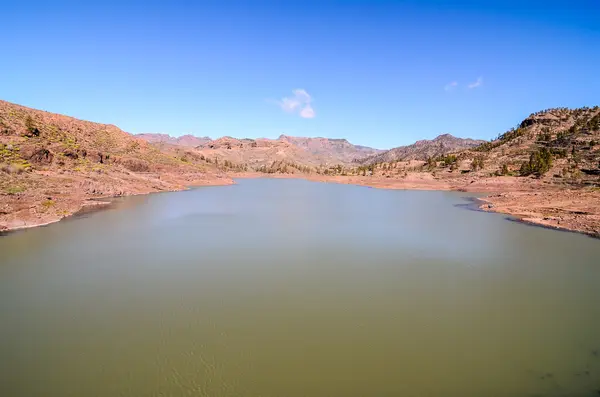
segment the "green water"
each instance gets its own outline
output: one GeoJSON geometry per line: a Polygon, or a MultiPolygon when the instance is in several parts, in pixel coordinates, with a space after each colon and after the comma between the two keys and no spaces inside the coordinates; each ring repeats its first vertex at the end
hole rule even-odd
{"type": "Polygon", "coordinates": [[[287,396],[595,396],[600,388],[600,241],[579,235],[533,227],[506,220],[500,215],[470,211],[457,205],[465,202],[461,193],[380,190],[302,180],[241,180],[237,185],[121,199],[110,209],[60,223],[0,237],[0,396],[287,396]]]}

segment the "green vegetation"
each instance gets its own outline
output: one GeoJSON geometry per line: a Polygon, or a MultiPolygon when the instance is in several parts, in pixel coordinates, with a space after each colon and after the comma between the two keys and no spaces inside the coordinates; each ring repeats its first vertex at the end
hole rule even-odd
{"type": "Polygon", "coordinates": [[[472,161],[471,165],[471,169],[474,171],[476,171],[480,170],[484,168],[485,164],[483,156],[476,156],[472,161]]]}
{"type": "Polygon", "coordinates": [[[566,158],[567,156],[567,150],[565,149],[555,148],[551,148],[550,151],[553,156],[560,158],[566,158]]]}
{"type": "Polygon", "coordinates": [[[376,165],[374,164],[370,164],[372,165],[366,165],[360,166],[356,168],[356,175],[358,175],[367,176],[367,175],[369,172],[371,176],[372,175],[374,174],[376,165]]]}
{"type": "Polygon", "coordinates": [[[538,141],[545,142],[550,142],[552,138],[552,137],[550,133],[543,133],[538,136],[538,141]]]}
{"type": "Polygon", "coordinates": [[[446,167],[455,165],[458,161],[458,157],[453,154],[449,154],[445,156],[440,156],[437,160],[443,162],[442,166],[446,167]]]}
{"type": "Polygon", "coordinates": [[[26,118],[25,123],[26,128],[29,134],[33,136],[39,136],[40,132],[38,128],[37,128],[33,119],[29,114],[26,118]]]}
{"type": "Polygon", "coordinates": [[[522,164],[520,171],[520,175],[524,176],[531,175],[541,176],[548,172],[552,166],[553,160],[552,154],[550,150],[544,147],[532,153],[531,153],[529,161],[522,164]]]}
{"type": "Polygon", "coordinates": [[[19,174],[23,172],[31,170],[32,166],[29,162],[21,157],[19,153],[20,149],[16,146],[12,144],[5,145],[0,143],[0,170],[7,173],[12,174],[19,174]]]}
{"type": "Polygon", "coordinates": [[[512,128],[508,131],[504,133],[499,135],[494,141],[490,142],[486,142],[472,149],[478,152],[487,152],[519,137],[524,136],[526,132],[525,127],[520,126],[516,128],[512,128]]]}
{"type": "Polygon", "coordinates": [[[40,204],[45,208],[48,209],[55,206],[55,202],[51,199],[48,199],[44,201],[40,204]]]}
{"type": "MultiPolygon", "coordinates": [[[[294,169],[302,173],[310,174],[312,171],[311,167],[301,165],[288,161],[273,161],[270,166],[263,165],[255,169],[258,172],[270,174],[279,173],[287,174],[290,173],[294,173],[294,169]]],[[[241,165],[239,169],[241,171],[247,171],[249,166],[245,165],[241,165]]],[[[327,168],[323,171],[326,175],[330,172],[327,168]]],[[[332,174],[337,171],[331,171],[332,174]]],[[[337,167],[334,169],[337,170],[337,167]]]]}
{"type": "Polygon", "coordinates": [[[25,187],[16,185],[14,186],[9,186],[4,190],[6,194],[11,195],[15,195],[23,192],[26,190],[25,187]]]}
{"type": "Polygon", "coordinates": [[[500,135],[499,135],[497,139],[503,142],[511,141],[512,140],[524,135],[525,133],[525,129],[521,127],[517,127],[519,128],[513,128],[510,130],[500,135]]]}

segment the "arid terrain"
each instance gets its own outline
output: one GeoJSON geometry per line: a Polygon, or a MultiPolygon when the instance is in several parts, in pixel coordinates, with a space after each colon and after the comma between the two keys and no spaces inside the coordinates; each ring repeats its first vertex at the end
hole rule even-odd
{"type": "Polygon", "coordinates": [[[53,222],[91,205],[99,205],[98,198],[184,189],[189,186],[231,184],[234,178],[251,177],[291,177],[392,189],[452,190],[487,193],[481,209],[513,215],[527,222],[600,236],[600,111],[599,107],[576,109],[551,109],[531,115],[520,124],[489,142],[458,138],[445,134],[433,139],[385,151],[354,145],[343,139],[291,137],[283,135],[276,139],[201,138],[188,135],[177,138],[162,134],[131,135],[114,126],[83,121],[0,101],[0,230],[10,230],[53,222]]]}
{"type": "Polygon", "coordinates": [[[411,145],[398,147],[359,159],[357,162],[361,164],[374,164],[397,161],[420,160],[425,160],[431,157],[434,158],[449,153],[478,146],[486,141],[469,139],[458,138],[448,134],[442,134],[432,140],[420,140],[411,145]]]}
{"type": "Polygon", "coordinates": [[[50,223],[75,213],[84,207],[99,204],[95,199],[118,196],[184,189],[191,185],[229,184],[234,182],[215,166],[203,161],[189,161],[176,151],[161,151],[144,141],[136,138],[114,126],[82,121],[69,117],[32,109],[0,101],[0,230],[16,229],[50,223]]]}

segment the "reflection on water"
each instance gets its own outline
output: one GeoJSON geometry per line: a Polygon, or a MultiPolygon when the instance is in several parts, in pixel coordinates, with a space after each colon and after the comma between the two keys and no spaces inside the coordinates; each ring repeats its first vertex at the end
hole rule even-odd
{"type": "Polygon", "coordinates": [[[501,215],[473,212],[455,206],[465,202],[460,193],[378,190],[354,186],[325,184],[296,180],[243,180],[237,185],[119,199],[111,209],[41,228],[0,237],[0,396],[115,396],[119,395],[299,396],[593,396],[600,390],[600,241],[505,221],[501,215]]]}

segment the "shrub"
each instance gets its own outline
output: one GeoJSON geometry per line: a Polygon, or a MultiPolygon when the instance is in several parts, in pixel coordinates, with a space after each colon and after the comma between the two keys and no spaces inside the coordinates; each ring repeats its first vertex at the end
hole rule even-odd
{"type": "Polygon", "coordinates": [[[41,134],[40,133],[39,129],[35,126],[35,122],[33,120],[31,116],[27,116],[26,120],[25,121],[25,125],[29,135],[34,136],[38,136],[41,134]]]}
{"type": "Polygon", "coordinates": [[[541,148],[531,154],[528,162],[524,162],[521,167],[520,171],[520,175],[525,176],[533,174],[539,177],[543,175],[551,169],[553,160],[552,153],[546,148],[541,148]]]}
{"type": "Polygon", "coordinates": [[[52,199],[47,199],[41,203],[43,207],[47,209],[48,208],[52,207],[56,204],[55,203],[52,199]]]}
{"type": "Polygon", "coordinates": [[[483,156],[476,156],[473,160],[471,164],[471,168],[473,171],[477,171],[484,168],[485,163],[484,162],[483,156]]]}
{"type": "Polygon", "coordinates": [[[440,161],[442,161],[444,166],[450,166],[457,163],[457,156],[452,154],[450,154],[446,156],[442,156],[440,159],[440,161]]]}
{"type": "Polygon", "coordinates": [[[4,190],[9,195],[15,195],[19,193],[24,192],[26,189],[22,186],[10,186],[4,190]]]}

